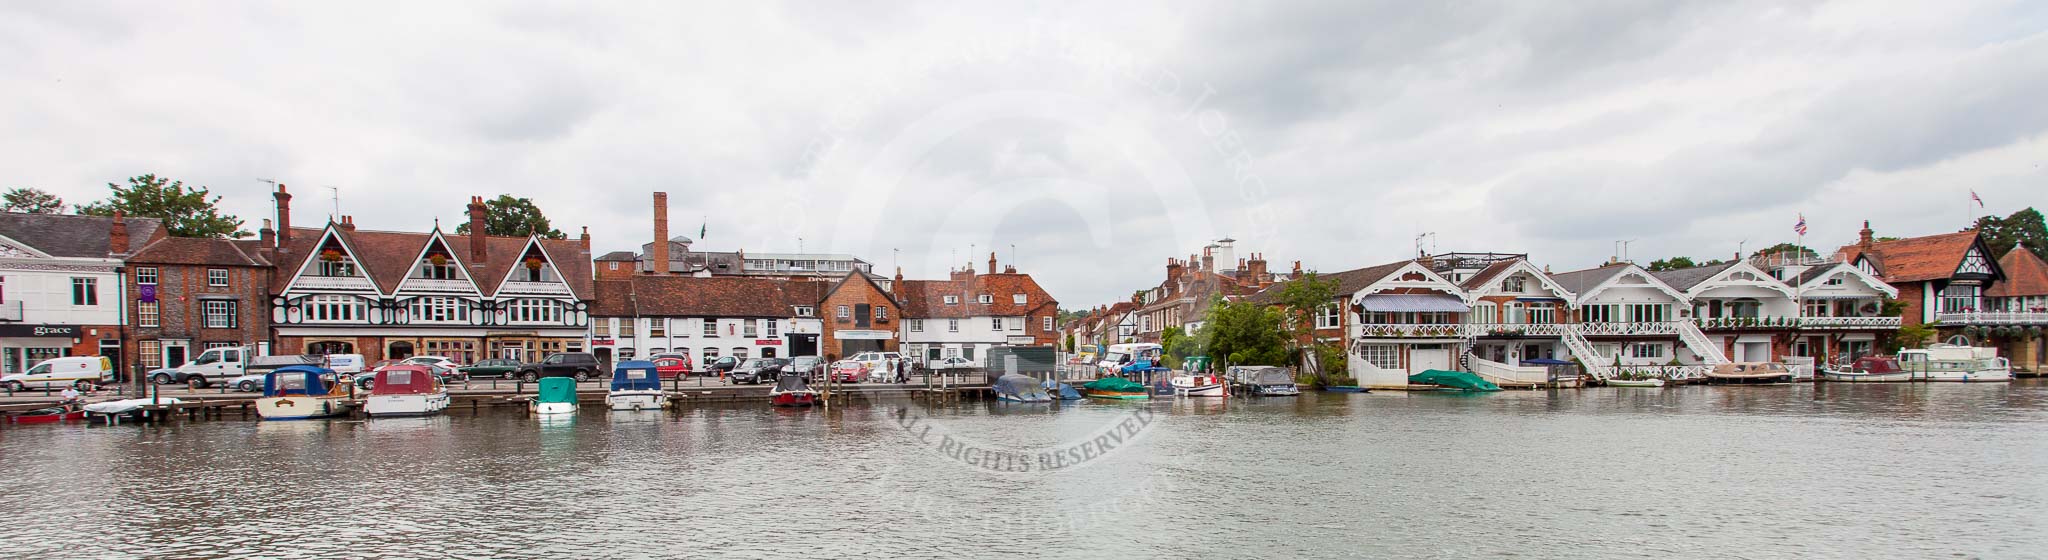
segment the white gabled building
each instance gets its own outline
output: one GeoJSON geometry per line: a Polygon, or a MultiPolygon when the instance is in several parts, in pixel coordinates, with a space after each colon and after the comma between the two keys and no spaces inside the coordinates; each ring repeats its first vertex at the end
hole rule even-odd
{"type": "Polygon", "coordinates": [[[131,297],[125,290],[120,269],[130,253],[166,235],[158,219],[17,213],[0,213],[0,373],[19,373],[45,360],[66,356],[106,355],[123,368],[132,361],[121,358],[123,314],[131,297]]]}

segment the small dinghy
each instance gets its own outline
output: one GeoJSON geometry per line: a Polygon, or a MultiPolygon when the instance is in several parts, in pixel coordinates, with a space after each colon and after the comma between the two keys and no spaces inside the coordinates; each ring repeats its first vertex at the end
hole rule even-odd
{"type": "Polygon", "coordinates": [[[577,410],[576,380],[568,377],[546,377],[538,380],[538,388],[536,396],[529,404],[530,412],[541,416],[562,415],[573,415],[577,410]]]}
{"type": "Polygon", "coordinates": [[[615,411],[661,410],[667,406],[667,397],[661,388],[658,366],[654,361],[621,361],[616,367],[606,399],[608,408],[615,411]]]}
{"type": "Polygon", "coordinates": [[[172,398],[139,398],[104,402],[85,405],[83,409],[87,414],[88,419],[99,423],[115,424],[124,418],[132,421],[141,419],[143,407],[155,404],[175,405],[181,403],[180,399],[172,398]]]}
{"type": "Polygon", "coordinates": [[[1751,362],[1749,363],[1734,363],[1717,365],[1706,374],[1710,384],[1786,384],[1792,382],[1793,373],[1781,364],[1770,362],[1751,362]]]}
{"type": "Polygon", "coordinates": [[[1897,359],[1884,357],[1863,357],[1850,364],[1843,366],[1831,366],[1823,368],[1818,372],[1821,381],[1858,383],[1867,382],[1905,382],[1913,380],[1913,372],[1902,368],[1897,359]]]}
{"type": "Polygon", "coordinates": [[[27,411],[6,417],[9,422],[19,424],[43,424],[82,420],[86,418],[87,413],[82,409],[68,405],[27,411]]]}
{"type": "Polygon", "coordinates": [[[391,365],[376,371],[371,391],[365,405],[365,412],[372,417],[393,416],[421,416],[438,414],[450,405],[450,393],[429,367],[418,365],[391,365]]]}
{"type": "Polygon", "coordinates": [[[1061,382],[1056,382],[1048,380],[1044,386],[1048,394],[1053,400],[1064,401],[1068,401],[1081,400],[1085,398],[1075,387],[1069,384],[1061,382]]]}
{"type": "Polygon", "coordinates": [[[1037,380],[1028,376],[1013,373],[1000,376],[993,384],[992,389],[998,401],[1006,402],[1039,403],[1049,402],[1054,399],[1044,390],[1042,383],[1037,380]]]}
{"type": "Polygon", "coordinates": [[[779,376],[776,381],[776,385],[770,390],[771,404],[778,407],[806,407],[814,405],[820,393],[809,388],[804,375],[792,373],[779,376]]]}
{"type": "Polygon", "coordinates": [[[1613,387],[1659,388],[1665,386],[1665,380],[1657,378],[1629,379],[1617,378],[1607,380],[1606,385],[1613,387]]]}
{"type": "Polygon", "coordinates": [[[324,368],[305,365],[279,367],[265,375],[264,397],[255,400],[257,412],[263,420],[291,420],[320,418],[344,415],[352,409],[345,386],[334,382],[335,372],[324,368]]]}

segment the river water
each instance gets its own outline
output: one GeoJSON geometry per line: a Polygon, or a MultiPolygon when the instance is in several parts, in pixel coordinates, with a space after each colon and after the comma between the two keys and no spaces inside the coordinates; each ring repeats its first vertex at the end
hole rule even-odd
{"type": "Polygon", "coordinates": [[[841,557],[1288,558],[1321,557],[2041,557],[2048,542],[2048,383],[1582,389],[1480,394],[1311,394],[1296,398],[1013,405],[973,402],[931,409],[909,402],[862,403],[829,411],[740,406],[662,413],[584,412],[571,420],[545,422],[505,409],[422,419],[288,422],[208,421],[142,427],[34,426],[0,428],[1,558],[170,557],[438,558],[841,557]]]}

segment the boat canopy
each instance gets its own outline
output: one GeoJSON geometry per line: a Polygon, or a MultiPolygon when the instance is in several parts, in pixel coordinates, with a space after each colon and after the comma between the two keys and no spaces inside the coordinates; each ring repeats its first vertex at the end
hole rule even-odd
{"type": "Polygon", "coordinates": [[[629,360],[620,362],[616,365],[610,388],[612,391],[631,390],[660,390],[660,382],[655,363],[650,361],[629,360]]]}
{"type": "Polygon", "coordinates": [[[802,392],[811,390],[809,387],[804,375],[790,374],[792,375],[782,375],[777,379],[775,391],[780,392],[802,392]]]}
{"type": "Polygon", "coordinates": [[[1005,374],[996,379],[992,388],[997,394],[1016,395],[1040,395],[1044,394],[1041,382],[1034,378],[1019,374],[1005,374]]]}
{"type": "Polygon", "coordinates": [[[265,375],[264,397],[272,397],[296,395],[324,395],[332,392],[326,377],[334,374],[333,370],[307,365],[283,366],[265,375]]]}
{"type": "Polygon", "coordinates": [[[1145,385],[1117,376],[1109,376],[1084,384],[1083,388],[1090,390],[1117,392],[1129,392],[1144,393],[1149,391],[1145,385]]]}
{"type": "Polygon", "coordinates": [[[1501,391],[1498,386],[1472,373],[1467,372],[1431,369],[1409,376],[1409,382],[1416,384],[1430,384],[1470,391],[1501,391]]]}
{"type": "Polygon", "coordinates": [[[1081,394],[1072,386],[1066,383],[1050,381],[1045,382],[1044,388],[1055,398],[1062,400],[1077,400],[1083,398],[1081,394]]]}
{"type": "Polygon", "coordinates": [[[413,365],[392,365],[379,370],[375,374],[375,382],[371,389],[371,395],[401,395],[434,393],[439,390],[438,378],[427,366],[413,365]]]}
{"type": "Polygon", "coordinates": [[[1251,383],[1259,385],[1273,385],[1294,384],[1295,380],[1286,368],[1268,366],[1259,368],[1251,373],[1251,383]]]}
{"type": "Polygon", "coordinates": [[[576,401],[576,383],[574,379],[566,377],[549,377],[538,380],[537,402],[546,403],[572,403],[576,401]]]}
{"type": "Polygon", "coordinates": [[[1360,303],[1367,312],[1470,312],[1470,308],[1459,297],[1443,294],[1375,294],[1360,298],[1360,303]]]}

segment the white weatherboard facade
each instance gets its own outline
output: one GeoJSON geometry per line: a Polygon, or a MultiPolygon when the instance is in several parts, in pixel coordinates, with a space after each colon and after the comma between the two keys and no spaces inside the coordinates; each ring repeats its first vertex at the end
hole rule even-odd
{"type": "Polygon", "coordinates": [[[17,374],[44,360],[71,355],[74,344],[102,337],[100,329],[115,328],[122,323],[122,305],[128,299],[122,290],[121,278],[114,270],[123,264],[119,259],[54,257],[20,242],[0,236],[0,318],[12,323],[12,332],[0,337],[0,371],[17,374]]]}
{"type": "MultiPolygon", "coordinates": [[[[1746,262],[1738,262],[1688,289],[1686,293],[1691,303],[1693,319],[1706,326],[1761,321],[1768,322],[1799,315],[1795,289],[1746,262]]],[[[1772,345],[1774,334],[1769,332],[1738,333],[1734,332],[1707,333],[1707,339],[1717,346],[1726,349],[1731,362],[1759,362],[1774,361],[1772,345]]]]}
{"type": "Polygon", "coordinates": [[[1466,351],[1468,340],[1464,325],[1470,304],[1469,296],[1455,284],[1417,262],[1410,262],[1359,290],[1346,295],[1342,303],[1353,317],[1347,336],[1351,355],[1346,361],[1352,376],[1361,386],[1405,386],[1409,375],[1432,369],[1449,370],[1460,369],[1460,356],[1466,351]],[[1453,299],[1466,311],[1432,311],[1428,312],[1374,311],[1372,297],[1393,292],[1410,295],[1427,291],[1453,299]],[[1351,309],[1354,304],[1363,309],[1351,309]]]}
{"type": "Polygon", "coordinates": [[[1030,324],[1028,316],[984,316],[956,318],[905,319],[899,327],[906,354],[929,363],[945,358],[958,357],[966,358],[978,366],[985,365],[985,358],[992,347],[1013,344],[1035,344],[1034,333],[1043,326],[1030,324]]]}
{"type": "Polygon", "coordinates": [[[645,317],[633,318],[601,317],[593,319],[591,331],[594,340],[609,344],[615,360],[648,359],[656,354],[675,353],[688,355],[693,371],[702,372],[716,359],[729,356],[741,358],[760,357],[790,358],[796,355],[790,335],[822,335],[822,321],[814,317],[645,317]]]}

